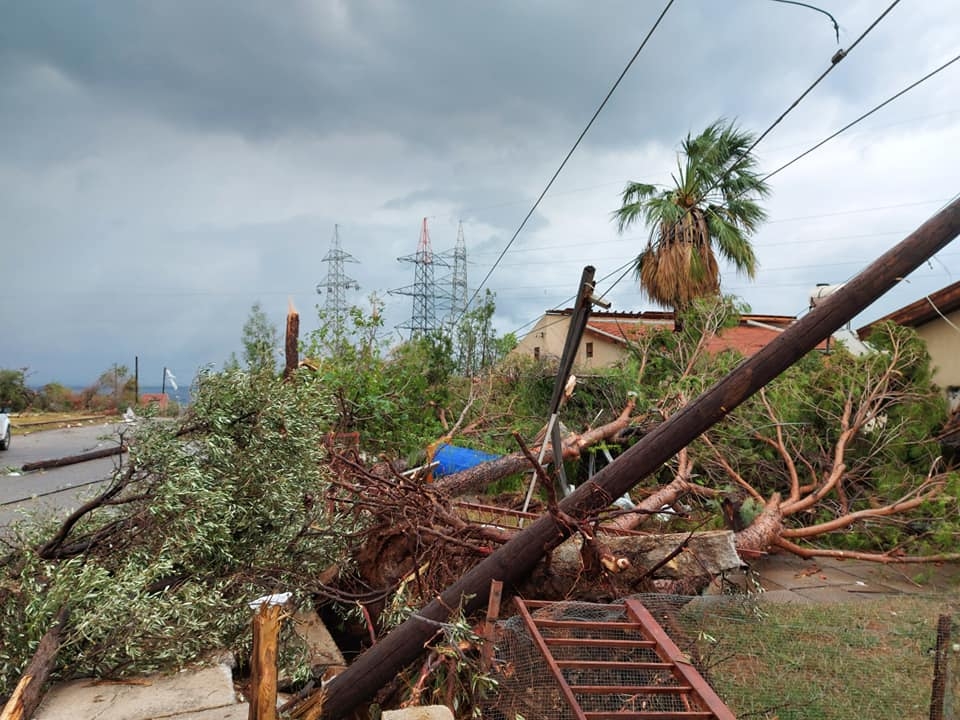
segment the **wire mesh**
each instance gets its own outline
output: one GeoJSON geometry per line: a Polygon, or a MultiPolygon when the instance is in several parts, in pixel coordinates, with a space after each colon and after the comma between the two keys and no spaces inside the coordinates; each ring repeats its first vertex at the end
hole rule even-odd
{"type": "MultiPolygon", "coordinates": [[[[950,712],[956,713],[960,632],[953,620],[945,674],[939,696],[933,688],[939,616],[948,611],[957,617],[958,597],[907,595],[848,603],[764,603],[761,594],[699,596],[640,595],[636,596],[736,716],[767,720],[837,720],[868,717],[878,720],[952,718],[958,715],[931,716],[931,708],[939,702],[950,712]]],[[[573,686],[612,685],[659,687],[663,693],[605,693],[577,696],[585,712],[684,711],[680,693],[670,691],[681,683],[668,668],[653,666],[661,660],[650,647],[600,647],[599,640],[628,640],[621,630],[603,627],[597,631],[562,625],[563,621],[623,622],[624,606],[571,602],[554,604],[533,613],[542,634],[569,641],[597,639],[597,645],[551,645],[551,652],[559,662],[574,660],[587,666],[561,668],[567,683],[573,686]],[[595,661],[647,663],[651,666],[605,668],[588,666],[595,661]],[[542,621],[560,621],[555,628],[542,621]]],[[[508,720],[565,720],[575,717],[543,657],[519,616],[497,623],[492,676],[498,687],[480,707],[483,717],[508,720]]]]}

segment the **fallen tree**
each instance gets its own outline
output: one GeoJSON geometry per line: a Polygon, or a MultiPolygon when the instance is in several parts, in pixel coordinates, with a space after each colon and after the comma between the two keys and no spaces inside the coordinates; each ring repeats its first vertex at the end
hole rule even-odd
{"type": "MultiPolygon", "coordinates": [[[[954,201],[900,244],[882,256],[840,290],[699,397],[650,432],[622,456],[559,504],[558,510],[576,518],[595,513],[652,472],[723,418],[830,334],[960,233],[960,200],[954,201]]],[[[342,717],[396,675],[401,668],[415,658],[435,634],[438,623],[444,623],[453,608],[477,609],[485,602],[491,580],[514,582],[529,573],[542,556],[563,541],[573,529],[549,512],[471,570],[432,601],[359,658],[324,688],[322,705],[301,716],[309,719],[342,717]]]]}
{"type": "MultiPolygon", "coordinates": [[[[530,463],[523,451],[516,452],[439,479],[436,483],[437,488],[452,497],[480,491],[489,484],[510,475],[530,470],[530,463]]],[[[566,460],[580,457],[584,449],[605,441],[612,441],[631,424],[636,401],[630,397],[618,417],[612,421],[596,428],[589,429],[582,433],[572,433],[562,440],[562,457],[566,460]]],[[[553,450],[549,443],[543,458],[544,464],[553,463],[553,450]]]]}

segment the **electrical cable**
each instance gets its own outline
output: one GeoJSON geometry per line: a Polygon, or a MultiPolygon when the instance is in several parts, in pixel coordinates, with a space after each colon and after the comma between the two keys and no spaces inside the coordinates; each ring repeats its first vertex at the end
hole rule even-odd
{"type": "MultiPolygon", "coordinates": [[[[738,166],[750,158],[751,154],[763,139],[767,137],[787,116],[791,112],[837,67],[842,60],[848,56],[859,43],[899,4],[900,0],[894,0],[860,35],[846,50],[842,49],[832,56],[830,66],[819,76],[758,136],[752,142],[729,167],[726,172],[712,182],[710,186],[701,194],[693,206],[699,205],[722,181],[726,177],[737,170],[738,166]]],[[[674,229],[678,228],[680,223],[689,213],[689,209],[683,215],[674,222],[674,229]]]]}
{"type": "Polygon", "coordinates": [[[839,45],[839,25],[833,15],[827,11],[813,5],[795,0],[769,0],[772,2],[776,2],[794,5],[810,9],[825,15],[830,19],[834,29],[837,42],[839,45]]]}
{"type": "MultiPolygon", "coordinates": [[[[748,157],[760,142],[793,110],[802,102],[805,97],[817,87],[862,40],[898,5],[901,0],[894,0],[881,15],[876,18],[847,49],[841,49],[832,57],[830,66],[759,136],[755,139],[751,146],[743,153],[741,159],[748,157]]],[[[732,171],[737,163],[733,163],[732,171]]]]}
{"type": "Polygon", "coordinates": [[[668,1],[639,46],[622,71],[555,172],[502,251],[499,256],[476,289],[458,318],[454,322],[454,326],[459,322],[497,267],[500,261],[510,248],[533,214],[599,115],[658,27],[675,0],[668,1]]]}
{"type": "MultiPolygon", "coordinates": [[[[634,262],[630,260],[615,269],[595,282],[595,285],[598,285],[618,272],[622,270],[627,269],[622,276],[609,288],[600,296],[601,299],[617,285],[629,271],[634,262]]],[[[558,310],[562,306],[577,298],[576,294],[567,298],[548,310],[547,312],[558,310]]],[[[511,332],[515,334],[524,328],[537,322],[541,316],[539,316],[520,326],[511,332]]]]}
{"type": "MultiPolygon", "coordinates": [[[[849,53],[866,38],[873,29],[899,4],[900,0],[894,0],[867,28],[866,28],[847,49],[838,51],[832,58],[830,66],[819,76],[815,79],[813,83],[804,90],[771,124],[762,132],[730,167],[726,174],[728,174],[736,170],[737,166],[747,158],[749,157],[751,152],[757,147],[759,143],[773,131],[787,116],[791,112],[818,86],[849,53]]],[[[538,199],[533,208],[523,222],[495,262],[474,294],[471,301],[475,298],[480,289],[490,276],[500,262],[507,251],[512,244],[519,232],[525,224],[530,215],[542,199],[546,193],[546,189],[538,199]]],[[[930,75],[924,78],[892,98],[888,102],[889,102],[910,89],[934,74],[940,71],[953,62],[952,61],[946,65],[939,68],[930,75]]],[[[718,178],[702,195],[700,200],[707,196],[720,182],[718,178]]],[[[648,34],[644,41],[644,45],[667,10],[670,4],[666,7],[657,22],[648,34]]],[[[610,292],[623,278],[626,274],[625,272],[606,292],[610,292]]],[[[516,332],[537,320],[533,320],[519,327],[516,332]]],[[[553,181],[559,173],[559,169],[546,188],[549,189],[553,181]]],[[[852,126],[852,124],[839,131],[842,132],[852,126]]],[[[619,272],[624,266],[622,266],[613,272],[619,272]]],[[[570,153],[564,161],[564,165],[570,155],[570,153]]],[[[778,172],[785,168],[780,168],[774,172],[778,172]]],[[[632,265],[632,260],[625,265],[632,265]]],[[[803,154],[805,155],[812,151],[812,149],[803,154]]],[[[679,219],[675,224],[679,225],[679,219]]],[[[795,162],[799,157],[790,163],[795,162]]],[[[874,110],[878,110],[882,105],[874,110]]],[[[614,273],[611,274],[604,277],[608,277],[614,273]]],[[[582,140],[583,134],[580,135],[582,140]]],[[[621,78],[624,76],[621,73],[621,78]]],[[[595,113],[594,118],[597,117],[595,113]]],[[[643,46],[641,45],[641,51],[643,46]]],[[[629,271],[629,267],[626,269],[629,271]]],[[[617,82],[619,83],[619,78],[617,82]]],[[[579,138],[577,142],[579,143],[579,138]]],[[[562,169],[562,164],[560,169],[562,169]]]]}
{"type": "Polygon", "coordinates": [[[953,58],[874,107],[813,146],[771,172],[762,177],[764,182],[821,147],[844,132],[908,92],[953,64],[960,60],[960,54],[953,58]]]}

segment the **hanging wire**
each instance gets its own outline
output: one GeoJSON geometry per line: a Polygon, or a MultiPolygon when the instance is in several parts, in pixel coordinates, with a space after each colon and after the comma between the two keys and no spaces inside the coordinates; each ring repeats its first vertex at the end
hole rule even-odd
{"type": "Polygon", "coordinates": [[[609,100],[650,39],[673,4],[675,0],[668,1],[636,51],[630,59],[590,119],[587,124],[550,179],[498,257],[472,295],[460,315],[454,322],[455,325],[459,322],[497,267],[543,199],[609,100]]]}

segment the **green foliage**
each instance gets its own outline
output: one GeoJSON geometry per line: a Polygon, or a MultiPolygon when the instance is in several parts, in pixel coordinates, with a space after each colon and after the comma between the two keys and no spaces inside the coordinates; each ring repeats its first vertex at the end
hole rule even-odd
{"type": "Polygon", "coordinates": [[[445,432],[440,417],[453,407],[460,409],[467,401],[462,392],[470,386],[457,375],[465,371],[482,372],[497,360],[509,345],[510,339],[497,339],[492,329],[493,297],[488,293],[486,303],[466,315],[456,339],[441,332],[411,339],[385,352],[382,339],[383,322],[377,297],[371,298],[372,309],[369,314],[357,307],[351,308],[342,323],[320,311],[320,327],[307,337],[303,350],[315,365],[318,378],[331,393],[334,403],[333,430],[337,432],[359,432],[363,449],[403,457],[415,454],[445,432]]]}
{"type": "Polygon", "coordinates": [[[349,566],[347,546],[355,529],[355,519],[330,514],[321,498],[328,487],[321,438],[329,426],[331,407],[326,388],[308,373],[295,373],[290,382],[238,371],[220,374],[203,373],[197,380],[193,406],[178,422],[143,420],[131,444],[130,465],[118,469],[112,482],[123,486],[111,502],[86,515],[62,542],[49,544],[53,524],[39,520],[19,526],[13,552],[4,560],[0,585],[0,695],[9,693],[39,640],[62,604],[72,611],[66,641],[58,657],[58,677],[141,672],[188,662],[217,647],[239,648],[246,640],[250,611],[245,603],[267,593],[293,589],[297,603],[308,603],[318,574],[333,563],[349,566]]]}
{"type": "MultiPolygon", "coordinates": [[[[858,357],[837,346],[827,355],[816,350],[800,360],[706,433],[709,444],[700,438],[689,446],[695,481],[724,492],[739,493],[738,482],[743,481],[767,499],[776,492],[785,497],[790,493],[790,472],[796,472],[800,486],[817,487],[833,472],[841,471],[840,489],[829,492],[806,513],[786,518],[790,528],[827,522],[851,512],[888,505],[922,488],[930,472],[938,469],[939,446],[934,439],[946,415],[942,396],[932,384],[930,359],[922,340],[910,329],[887,323],[870,339],[876,351],[858,357]]],[[[634,363],[642,369],[641,400],[667,417],[715,383],[742,359],[735,352],[706,353],[703,340],[736,322],[736,307],[729,303],[700,302],[685,313],[681,333],[647,333],[634,348],[634,363]]],[[[900,511],[888,518],[867,518],[842,531],[823,535],[818,542],[849,549],[880,551],[900,546],[914,553],[950,551],[958,534],[956,494],[949,490],[959,483],[956,473],[940,478],[946,485],[936,498],[911,511],[900,511]]],[[[745,507],[752,517],[760,507],[745,507]]]]}
{"type": "Polygon", "coordinates": [[[33,392],[26,386],[27,368],[18,369],[0,369],[0,409],[8,409],[13,412],[19,412],[25,409],[30,405],[33,398],[33,392]]]}
{"type": "Polygon", "coordinates": [[[397,349],[395,365],[381,350],[380,335],[383,323],[378,307],[374,304],[374,311],[367,316],[360,308],[352,307],[342,327],[320,313],[321,323],[319,329],[309,334],[303,350],[316,366],[316,374],[319,381],[329,392],[333,401],[332,430],[341,433],[360,432],[362,447],[383,452],[399,449],[404,453],[420,434],[418,427],[429,410],[419,398],[415,407],[421,419],[413,428],[404,422],[412,410],[404,393],[422,387],[424,381],[419,364],[409,365],[408,361],[418,362],[423,356],[414,349],[408,351],[397,349]]]}
{"type": "Polygon", "coordinates": [[[37,395],[36,403],[41,411],[52,412],[62,412],[72,410],[79,404],[80,400],[74,394],[72,390],[59,383],[53,382],[43,386],[37,395]]]}
{"type": "Polygon", "coordinates": [[[516,346],[516,337],[511,332],[501,338],[497,337],[493,327],[492,320],[495,310],[495,294],[487,289],[482,303],[465,313],[455,331],[455,348],[456,354],[455,369],[460,375],[474,376],[493,366],[503,358],[516,346]]]}
{"type": "Polygon", "coordinates": [[[250,313],[243,327],[242,336],[243,358],[248,370],[254,373],[264,372],[275,373],[276,369],[277,350],[279,343],[279,334],[277,328],[269,319],[258,300],[251,308],[250,313]]]}

